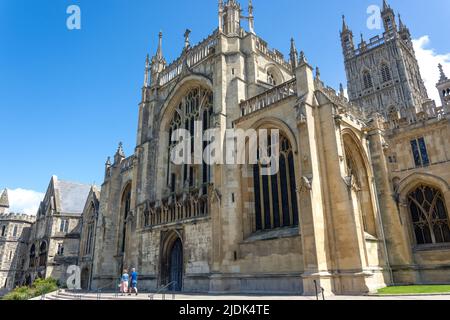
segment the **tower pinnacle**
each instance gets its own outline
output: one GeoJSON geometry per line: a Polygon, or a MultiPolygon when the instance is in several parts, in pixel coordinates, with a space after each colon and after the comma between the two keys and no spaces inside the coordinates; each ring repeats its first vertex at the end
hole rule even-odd
{"type": "Polygon", "coordinates": [[[150,85],[154,86],[155,85],[157,84],[157,79],[159,75],[160,72],[165,68],[166,64],[166,62],[163,55],[162,48],[162,39],[163,35],[162,31],[159,32],[158,47],[155,56],[152,57],[150,65],[151,74],[150,85]]]}
{"type": "Polygon", "coordinates": [[[345,15],[342,15],[342,32],[348,31],[348,27],[345,19],[345,15]]]}
{"type": "Polygon", "coordinates": [[[297,68],[298,64],[298,52],[296,47],[294,38],[291,38],[290,58],[291,65],[293,70],[294,70],[297,68]]]}
{"type": "Polygon", "coordinates": [[[249,0],[248,8],[248,12],[249,30],[250,33],[254,33],[254,17],[253,12],[254,6],[253,8],[252,0],[249,0]]]}
{"type": "Polygon", "coordinates": [[[447,80],[449,80],[445,74],[443,68],[442,64],[439,63],[438,67],[440,72],[440,78],[439,82],[449,81],[447,80]]]}
{"type": "Polygon", "coordinates": [[[7,189],[4,189],[4,190],[0,197],[0,214],[8,213],[9,205],[9,200],[8,193],[7,189]]]}

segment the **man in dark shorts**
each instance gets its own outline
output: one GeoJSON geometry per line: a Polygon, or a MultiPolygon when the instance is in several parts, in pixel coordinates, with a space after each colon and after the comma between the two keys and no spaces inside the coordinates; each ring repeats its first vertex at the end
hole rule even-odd
{"type": "Polygon", "coordinates": [[[137,297],[138,293],[137,283],[138,279],[138,275],[135,269],[136,268],[132,268],[132,271],[130,275],[130,288],[129,295],[134,292],[136,295],[137,297]]]}

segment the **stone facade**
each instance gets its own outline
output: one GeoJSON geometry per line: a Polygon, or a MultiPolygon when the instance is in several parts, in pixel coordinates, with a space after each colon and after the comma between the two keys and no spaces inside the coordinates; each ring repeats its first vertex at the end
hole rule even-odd
{"type": "Polygon", "coordinates": [[[337,92],[322,82],[319,67],[314,71],[303,52],[298,53],[295,42],[291,40],[289,62],[256,34],[251,0],[246,18],[237,0],[219,1],[219,28],[198,44],[190,45],[190,30],[186,30],[184,48],[179,58],[168,65],[163,54],[161,32],[156,55],[146,57],[135,152],[127,158],[120,143],[113,160],[108,158],[105,167],[105,178],[100,191],[93,187],[78,189],[76,200],[68,193],[61,195],[56,177],[52,180],[33,227],[27,252],[31,258],[27,277],[52,276],[64,280],[67,264],[79,263],[83,289],[116,289],[121,270],[134,267],[139,271],[140,289],[153,291],[163,287],[188,292],[233,293],[290,293],[312,295],[321,286],[327,294],[365,294],[390,284],[450,283],[450,226],[448,212],[450,205],[450,116],[449,103],[450,83],[441,67],[441,77],[438,83],[442,106],[428,99],[406,24],[396,20],[394,10],[384,1],[382,14],[385,30],[383,35],[354,46],[352,32],[344,21],[341,36],[348,82],[349,100],[345,97],[343,87],[337,92]],[[265,135],[251,136],[252,129],[269,134],[277,129],[280,134],[280,154],[277,174],[264,176],[264,156],[259,149],[254,163],[227,165],[207,145],[212,143],[226,155],[236,159],[241,150],[250,159],[249,146],[263,139],[265,135]],[[170,156],[178,146],[170,139],[179,128],[194,135],[190,148],[194,158],[202,154],[217,160],[212,163],[176,164],[170,156]],[[66,210],[58,204],[66,197],[77,203],[78,210],[66,210]],[[213,132],[217,135],[206,143],[198,143],[195,139],[200,133],[213,132]],[[244,139],[228,135],[231,128],[247,135],[244,139]],[[67,231],[60,233],[61,219],[68,219],[67,231]],[[241,26],[244,18],[248,21],[248,31],[241,26]],[[42,262],[38,257],[44,243],[42,262]]]}
{"type": "Polygon", "coordinates": [[[191,292],[281,292],[313,294],[318,284],[331,294],[358,294],[370,292],[391,283],[411,283],[450,282],[445,271],[450,265],[446,244],[418,246],[414,242],[406,201],[410,189],[424,184],[440,188],[448,208],[448,110],[429,100],[421,77],[408,30],[401,20],[397,28],[394,12],[385,2],[382,15],[385,26],[385,35],[354,48],[352,34],[345,21],[341,35],[347,72],[350,101],[323,83],[318,68],[315,75],[303,52],[299,54],[292,39],[289,61],[255,34],[252,2],[248,11],[249,28],[247,32],[241,27],[242,10],[238,1],[219,2],[219,28],[197,45],[191,47],[188,29],[185,35],[185,47],[180,57],[169,65],[163,56],[161,32],[157,52],[153,58],[147,57],[139,116],[136,152],[127,159],[120,144],[113,161],[107,161],[101,195],[91,288],[114,287],[122,269],[136,267],[141,273],[141,286],[151,291],[169,284],[173,289],[191,292]],[[258,167],[250,165],[224,165],[220,160],[213,165],[174,165],[168,157],[173,147],[169,139],[173,130],[181,128],[193,131],[193,120],[203,120],[203,130],[214,129],[220,132],[219,145],[227,155],[226,129],[279,129],[285,142],[283,171],[277,176],[257,178],[258,167]],[[425,141],[431,161],[419,167],[412,163],[417,156],[411,148],[412,140],[425,141]]]}

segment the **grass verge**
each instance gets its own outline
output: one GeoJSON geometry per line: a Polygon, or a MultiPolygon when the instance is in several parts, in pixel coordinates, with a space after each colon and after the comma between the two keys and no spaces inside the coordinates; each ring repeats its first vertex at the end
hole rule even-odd
{"type": "Polygon", "coordinates": [[[388,287],[378,290],[378,294],[385,295],[398,294],[396,295],[407,294],[440,294],[438,293],[446,294],[450,294],[450,285],[413,285],[409,286],[396,286],[388,287]]]}

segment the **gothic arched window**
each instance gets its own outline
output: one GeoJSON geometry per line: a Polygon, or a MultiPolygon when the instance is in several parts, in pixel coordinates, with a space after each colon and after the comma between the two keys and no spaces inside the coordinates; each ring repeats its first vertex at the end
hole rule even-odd
{"type": "Polygon", "coordinates": [[[124,253],[125,252],[126,244],[126,235],[128,218],[131,212],[131,184],[129,184],[125,189],[122,196],[122,206],[121,204],[122,212],[122,231],[121,229],[122,234],[120,246],[120,253],[124,253]]]}
{"type": "MultiPolygon", "coordinates": [[[[255,227],[256,231],[269,230],[277,228],[299,226],[299,217],[296,190],[296,184],[294,164],[294,156],[291,144],[286,137],[280,135],[280,148],[279,169],[277,174],[271,176],[267,175],[262,175],[262,169],[266,167],[259,160],[257,164],[253,165],[253,177],[255,209],[255,227]]],[[[269,142],[269,150],[270,148],[270,140],[269,142]]]]}
{"type": "MultiPolygon", "coordinates": [[[[171,140],[172,133],[179,129],[184,129],[190,132],[191,139],[191,153],[194,153],[195,147],[195,122],[202,122],[202,133],[212,127],[213,105],[213,94],[210,90],[199,87],[195,87],[190,90],[181,100],[169,125],[169,146],[168,151],[169,159],[172,151],[178,142],[171,140]]],[[[204,194],[206,194],[206,186],[211,180],[210,176],[211,174],[209,166],[204,161],[202,166],[196,165],[184,164],[181,166],[176,166],[169,160],[167,167],[167,184],[172,195],[176,193],[178,189],[187,187],[191,188],[197,185],[202,185],[204,194]]],[[[203,142],[202,151],[206,148],[209,143],[203,142]]]]}
{"type": "Polygon", "coordinates": [[[3,237],[6,236],[6,226],[2,226],[1,236],[3,237]]]}
{"type": "Polygon", "coordinates": [[[33,244],[30,249],[29,262],[30,267],[34,267],[35,266],[36,250],[36,246],[33,244]]]}
{"type": "Polygon", "coordinates": [[[364,88],[367,89],[372,88],[373,86],[372,78],[368,70],[363,73],[363,78],[364,88]]]}
{"type": "Polygon", "coordinates": [[[384,63],[381,66],[381,74],[383,83],[387,82],[392,80],[390,69],[388,65],[384,63]]]}
{"type": "Polygon", "coordinates": [[[408,195],[408,203],[417,244],[420,245],[427,244],[450,243],[450,229],[447,211],[442,193],[436,189],[431,187],[422,185],[408,195]]]}
{"type": "Polygon", "coordinates": [[[39,249],[39,266],[41,267],[46,265],[47,255],[47,243],[44,241],[43,241],[40,246],[39,249]]]}
{"type": "Polygon", "coordinates": [[[94,233],[95,221],[96,209],[94,203],[91,203],[90,212],[89,210],[88,218],[86,222],[86,227],[84,231],[85,232],[87,233],[87,237],[85,237],[84,242],[85,240],[84,249],[84,254],[87,255],[92,253],[92,249],[94,240],[94,233]]]}

